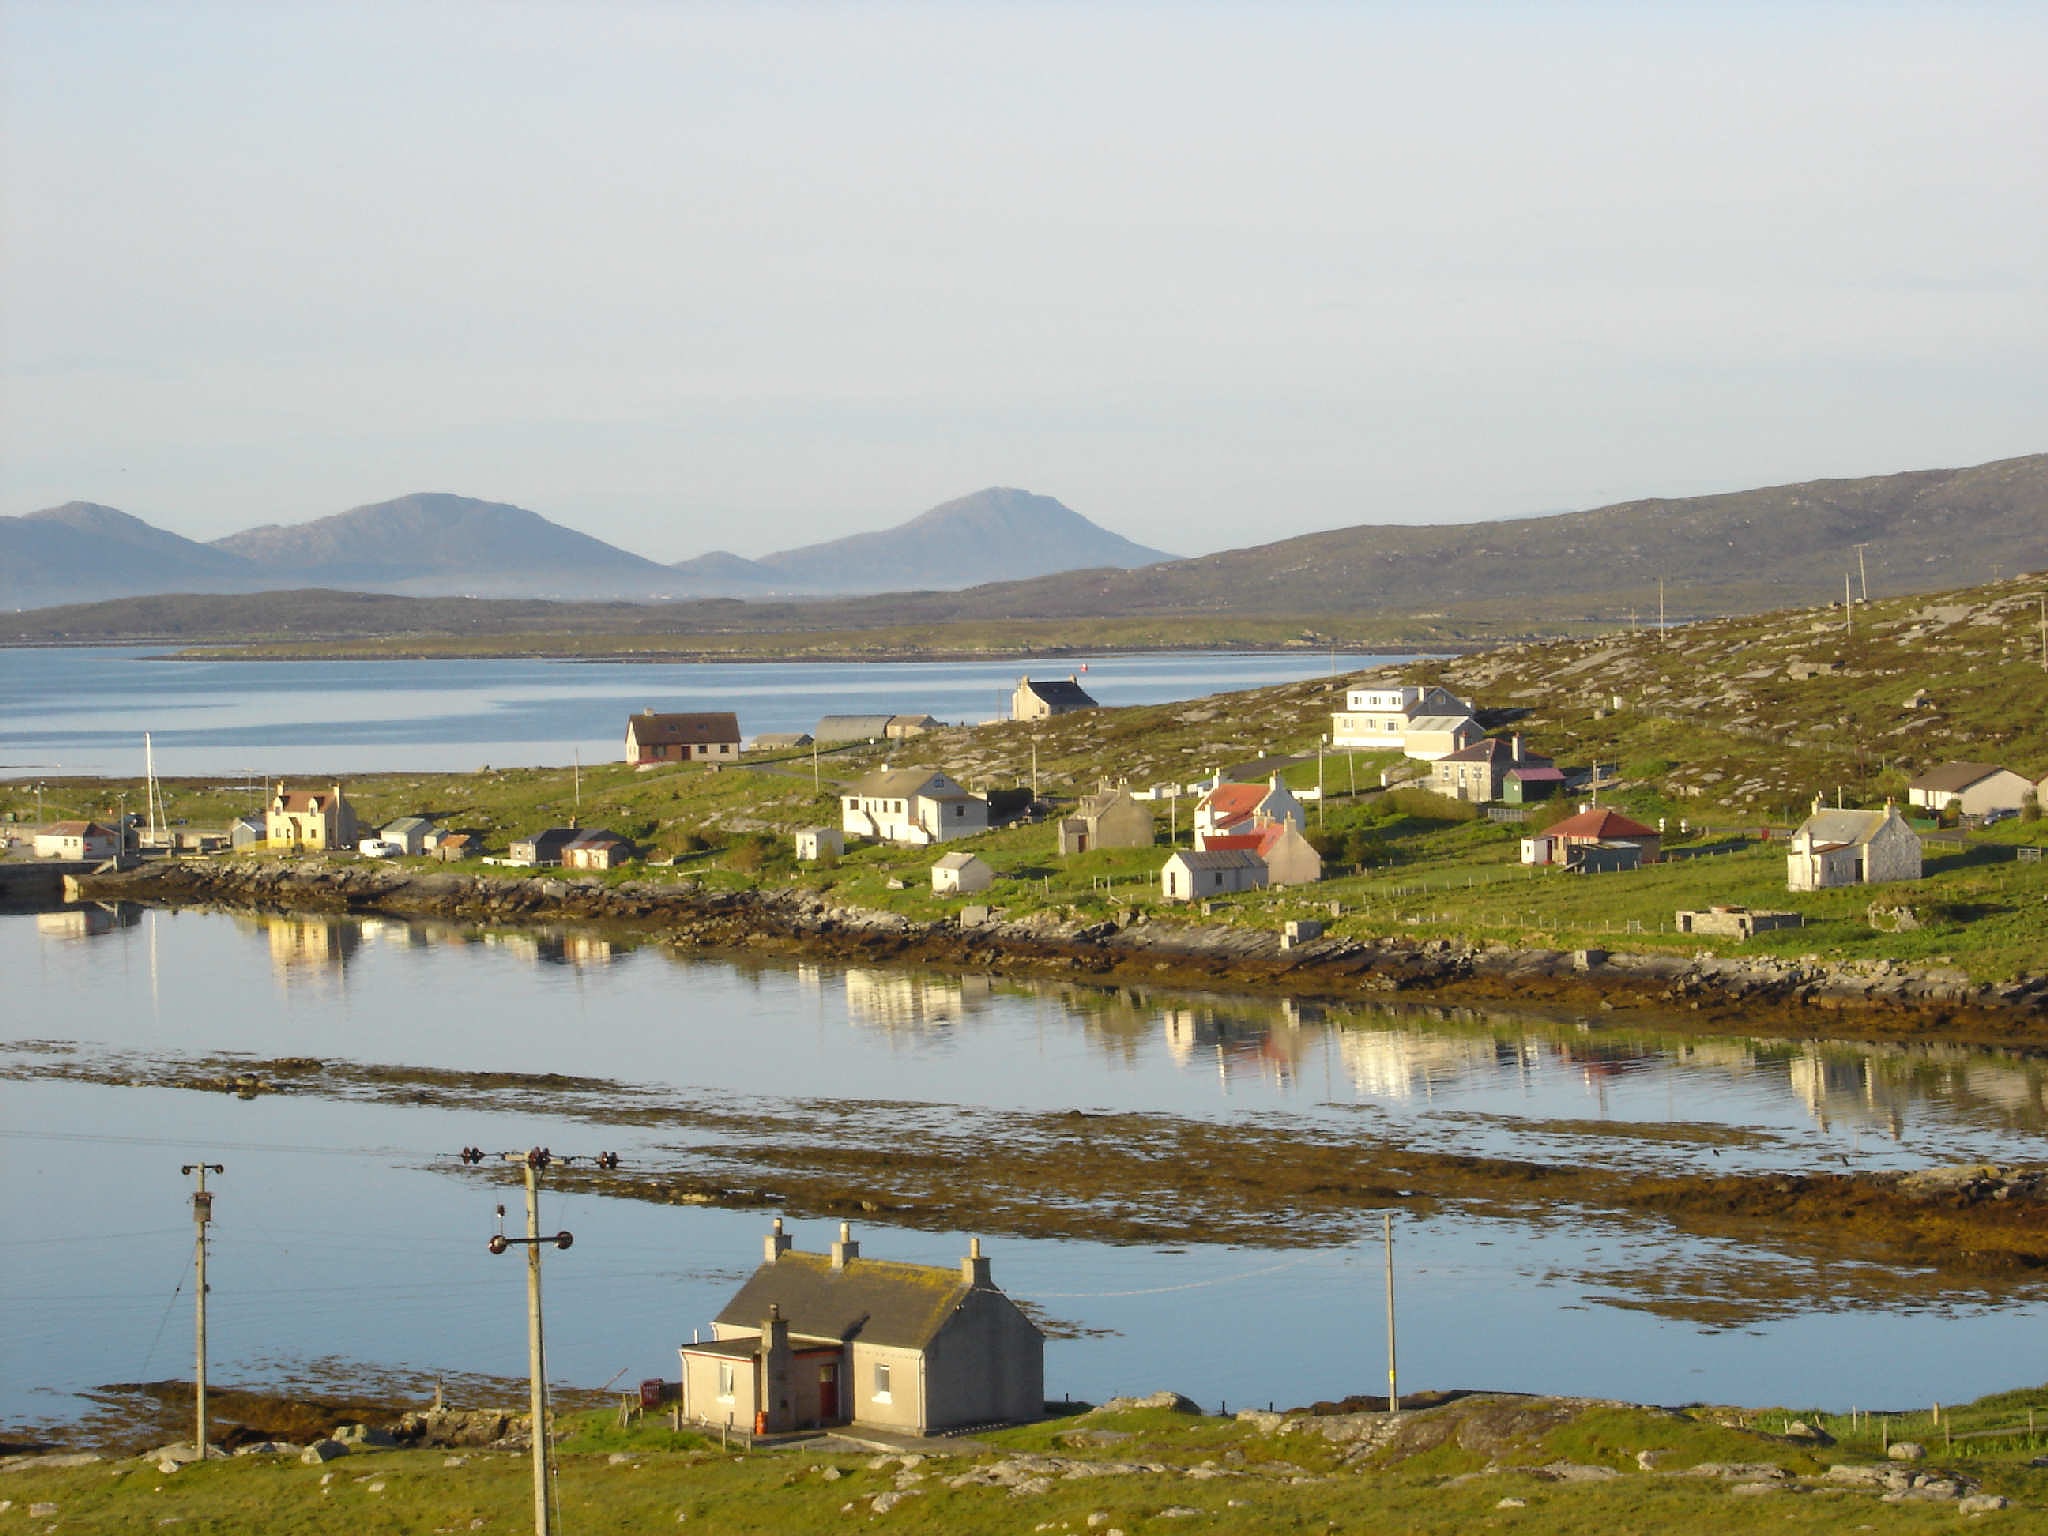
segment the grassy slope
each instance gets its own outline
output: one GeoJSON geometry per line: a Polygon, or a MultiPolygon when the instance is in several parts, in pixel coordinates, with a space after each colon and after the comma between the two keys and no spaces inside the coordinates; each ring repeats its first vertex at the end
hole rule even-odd
{"type": "MultiPolygon", "coordinates": [[[[1816,789],[1874,805],[1930,764],[1957,757],[2003,761],[2033,776],[2048,772],[2048,674],[2040,666],[2035,616],[2048,579],[2035,576],[1936,598],[1894,599],[1859,609],[1854,634],[1843,635],[1839,611],[1799,611],[1589,640],[1530,644],[1400,670],[1411,679],[1441,679],[1488,706],[1525,708],[1528,744],[1572,767],[1603,763],[1620,781],[1602,795],[1642,819],[1743,832],[1792,826],[1816,789]],[[1792,659],[1843,661],[1843,674],[1793,682],[1786,667],[1792,659]],[[1935,708],[1907,710],[1904,698],[1925,685],[1935,708]]],[[[1953,962],[1985,980],[2048,968],[2040,914],[2048,893],[2048,863],[2017,864],[2005,849],[2044,843],[2043,824],[2006,823],[1974,838],[1969,852],[1931,857],[1927,882],[1882,893],[1918,908],[1925,926],[1910,935],[1878,934],[1866,920],[1873,892],[1853,889],[1790,898],[1775,847],[1585,880],[1518,865],[1519,827],[1459,819],[1470,812],[1371,792],[1392,756],[1331,753],[1321,767],[1331,798],[1310,829],[1346,836],[1370,868],[1337,867],[1312,891],[1257,893],[1219,904],[1218,920],[1269,924],[1340,899],[1343,933],[1450,933],[1570,949],[1589,943],[1736,950],[1736,944],[1668,933],[1675,909],[1724,902],[1801,909],[1811,926],[1758,939],[1748,952],[1953,962]]],[[[834,870],[798,869],[788,855],[787,833],[838,820],[836,791],[882,761],[944,766],[977,789],[1031,783],[1034,748],[1042,793],[1067,798],[1115,777],[1140,785],[1188,781],[1268,752],[1308,754],[1287,776],[1298,787],[1316,782],[1315,746],[1351,678],[1328,678],[1193,701],[939,732],[889,751],[866,747],[821,755],[815,789],[808,753],[758,756],[743,770],[585,768],[581,816],[686,858],[676,873],[731,884],[798,879],[832,887],[842,899],[934,917],[953,908],[928,894],[928,852],[858,847],[834,870]],[[777,840],[748,848],[749,832],[777,840]]],[[[1062,861],[1048,823],[998,831],[968,842],[1005,876],[991,898],[1015,915],[1040,907],[1092,917],[1152,898],[1160,851],[1104,851],[1062,861]]],[[[371,822],[423,808],[489,832],[498,849],[519,832],[567,820],[577,809],[569,772],[546,769],[360,779],[350,792],[371,822]]],[[[248,805],[205,785],[172,785],[173,814],[216,826],[248,805]]],[[[123,786],[70,781],[47,793],[47,815],[108,813],[123,786]]],[[[33,799],[13,785],[0,792],[0,810],[32,815],[33,799]]],[[[1191,800],[1161,814],[1186,845],[1191,800]]]]}
{"type": "MultiPolygon", "coordinates": [[[[1439,1533],[1518,1527],[1559,1533],[1757,1531],[1917,1533],[1955,1528],[1955,1503],[1882,1502],[1874,1490],[1847,1491],[1820,1481],[1829,1465],[1883,1462],[1879,1435],[1827,1420],[1843,1440],[1817,1450],[1776,1437],[1786,1415],[1471,1398],[1409,1415],[1392,1445],[1362,1456],[1314,1434],[1266,1435],[1236,1421],[1145,1410],[1061,1420],[986,1436],[987,1451],[904,1466],[902,1460],[797,1448],[739,1455],[647,1423],[623,1431],[605,1414],[570,1425],[559,1461],[560,1529],[615,1532],[696,1529],[789,1536],[881,1521],[891,1530],[1010,1536],[1014,1531],[1202,1529],[1252,1533],[1328,1529],[1439,1533]],[[1054,1453],[1070,1463],[1145,1463],[1162,1469],[1053,1480],[1040,1491],[948,1486],[953,1478],[1014,1454],[1054,1453]],[[1685,1474],[1708,1463],[1777,1467],[1799,1491],[1735,1494],[1736,1479],[1685,1474]],[[1563,1482],[1527,1470],[1559,1463],[1612,1470],[1612,1478],[1563,1482]],[[910,1495],[876,1516],[875,1496],[901,1490],[910,1495]],[[1113,1445],[1076,1443],[1075,1429],[1103,1432],[1113,1445]]],[[[0,1521],[39,1531],[52,1520],[23,1521],[30,1502],[53,1503],[64,1530],[336,1533],[521,1530],[530,1523],[530,1472],[522,1455],[413,1451],[350,1457],[319,1467],[251,1458],[162,1474],[147,1462],[106,1463],[66,1471],[18,1470],[0,1481],[15,1510],[0,1521]]],[[[2029,1529],[2048,1493],[2048,1471],[2026,1466],[2038,1437],[1979,1432],[2023,1428],[2029,1406],[2048,1407],[2048,1392],[2009,1394],[1949,1412],[1946,1443],[1924,1411],[1897,1427],[1929,1444],[1922,1470],[1951,1469],[2017,1506],[1990,1518],[1999,1528],[2029,1529]]]]}

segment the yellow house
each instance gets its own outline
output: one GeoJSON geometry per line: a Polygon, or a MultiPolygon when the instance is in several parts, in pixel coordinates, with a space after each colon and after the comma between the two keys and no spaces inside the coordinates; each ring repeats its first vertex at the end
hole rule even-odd
{"type": "Polygon", "coordinates": [[[327,791],[288,791],[280,787],[266,812],[265,835],[269,847],[313,851],[353,848],[358,840],[358,826],[355,813],[337,782],[327,791]]]}

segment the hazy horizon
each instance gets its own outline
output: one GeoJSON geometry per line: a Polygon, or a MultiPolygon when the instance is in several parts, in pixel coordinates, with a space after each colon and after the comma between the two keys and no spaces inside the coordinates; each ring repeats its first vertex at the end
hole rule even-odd
{"type": "Polygon", "coordinates": [[[1048,494],[1127,539],[1192,556],[1357,523],[1468,522],[1797,481],[1966,465],[2040,451],[2048,389],[2048,96],[2036,84],[2048,13],[2023,4],[1848,6],[806,5],[78,5],[0,0],[7,240],[0,252],[0,512],[94,500],[198,540],[432,490],[512,503],[661,562],[723,549],[750,556],[887,526],[991,484],[1048,494]]]}

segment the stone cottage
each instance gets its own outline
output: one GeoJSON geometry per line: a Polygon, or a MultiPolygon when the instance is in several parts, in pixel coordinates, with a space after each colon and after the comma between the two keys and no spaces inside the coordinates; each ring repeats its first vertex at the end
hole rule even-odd
{"type": "Polygon", "coordinates": [[[963,1426],[1035,1420],[1044,1414],[1043,1333],[993,1282],[977,1238],[957,1268],[865,1259],[844,1223],[828,1255],[797,1252],[778,1217],[764,1243],[764,1261],[712,1324],[713,1339],[681,1346],[682,1410],[687,1420],[769,1433],[852,1423],[920,1435],[963,1426]]]}

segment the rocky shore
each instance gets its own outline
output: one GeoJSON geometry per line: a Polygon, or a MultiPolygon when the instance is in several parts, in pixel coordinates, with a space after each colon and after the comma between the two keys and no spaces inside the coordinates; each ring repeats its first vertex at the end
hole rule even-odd
{"type": "Polygon", "coordinates": [[[77,895],[94,899],[316,913],[381,914],[489,925],[565,922],[619,928],[712,955],[769,955],[1082,979],[1099,983],[1270,992],[1329,1002],[1365,1002],[1397,998],[1612,1015],[1673,1027],[1778,1027],[1806,1034],[1885,1037],[1935,1032],[1957,1041],[2048,1044],[2048,974],[1980,984],[1960,971],[1879,961],[1832,962],[1647,950],[1549,950],[1441,939],[1322,937],[1288,946],[1277,929],[1168,921],[1133,912],[1123,921],[1079,922],[1046,912],[1008,921],[998,908],[976,926],[840,904],[827,893],[792,887],[717,892],[691,880],[607,883],[599,879],[443,871],[314,858],[295,861],[172,860],[76,881],[77,895]]]}

